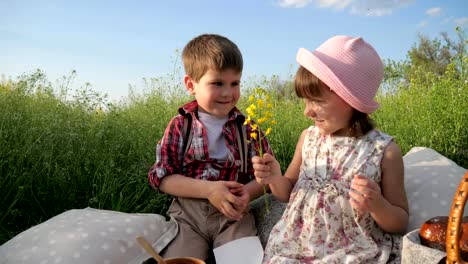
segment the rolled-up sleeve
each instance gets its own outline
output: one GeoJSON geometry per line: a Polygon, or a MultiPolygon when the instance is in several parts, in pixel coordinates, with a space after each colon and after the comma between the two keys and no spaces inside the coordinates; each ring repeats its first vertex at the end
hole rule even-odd
{"type": "Polygon", "coordinates": [[[149,171],[148,176],[149,183],[153,189],[158,190],[162,179],[167,175],[176,174],[182,174],[183,138],[182,134],[183,126],[183,116],[177,116],[170,121],[161,140],[157,143],[156,150],[156,161],[149,171]]]}

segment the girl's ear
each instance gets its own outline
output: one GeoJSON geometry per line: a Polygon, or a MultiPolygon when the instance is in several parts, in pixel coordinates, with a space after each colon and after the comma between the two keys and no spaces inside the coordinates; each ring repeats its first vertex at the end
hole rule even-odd
{"type": "Polygon", "coordinates": [[[184,78],[184,83],[186,87],[186,88],[191,95],[195,95],[194,85],[194,81],[193,80],[189,75],[185,75],[184,78]]]}

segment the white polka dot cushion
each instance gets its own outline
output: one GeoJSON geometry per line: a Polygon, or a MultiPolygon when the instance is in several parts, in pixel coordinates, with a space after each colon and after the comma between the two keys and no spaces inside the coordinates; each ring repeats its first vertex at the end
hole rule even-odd
{"type": "Polygon", "coordinates": [[[0,263],[6,264],[15,263],[47,264],[58,263],[97,263],[107,264],[114,263],[141,263],[150,257],[136,242],[136,237],[142,235],[151,243],[156,250],[160,251],[177,235],[178,227],[175,221],[166,221],[163,216],[155,214],[130,214],[113,211],[86,208],[70,210],[54,217],[19,234],[0,247],[0,263]]]}
{"type": "MultiPolygon", "coordinates": [[[[420,228],[425,221],[436,216],[448,216],[449,214],[454,195],[457,188],[466,171],[466,170],[447,158],[430,148],[414,147],[403,157],[405,168],[405,186],[410,208],[410,216],[407,230],[410,231],[420,228]]],[[[465,215],[468,215],[468,209],[465,209],[465,215]]]]}

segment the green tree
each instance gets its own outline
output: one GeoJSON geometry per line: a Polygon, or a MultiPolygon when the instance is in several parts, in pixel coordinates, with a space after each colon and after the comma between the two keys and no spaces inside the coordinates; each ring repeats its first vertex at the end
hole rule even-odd
{"type": "MultiPolygon", "coordinates": [[[[452,54],[450,51],[450,47],[448,43],[443,44],[441,40],[436,38],[431,40],[427,37],[423,35],[418,34],[419,41],[416,46],[413,46],[408,53],[412,66],[416,68],[418,67],[427,72],[432,72],[436,74],[441,75],[446,71],[447,65],[451,62],[452,54]]],[[[446,36],[446,33],[441,33],[446,36]]]]}
{"type": "Polygon", "coordinates": [[[402,87],[406,87],[420,72],[432,73],[438,76],[442,76],[447,71],[447,67],[452,63],[454,64],[457,78],[464,78],[466,69],[462,67],[467,64],[462,62],[466,56],[466,51],[467,39],[465,33],[460,27],[455,28],[456,35],[456,39],[451,39],[446,32],[440,33],[441,38],[430,39],[430,38],[418,33],[418,40],[408,52],[406,60],[398,61],[388,60],[384,62],[385,66],[385,73],[384,84],[388,92],[402,87]]]}

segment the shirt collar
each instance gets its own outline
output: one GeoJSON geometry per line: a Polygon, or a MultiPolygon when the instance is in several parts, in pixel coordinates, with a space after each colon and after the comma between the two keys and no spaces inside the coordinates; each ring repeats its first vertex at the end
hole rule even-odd
{"type": "MultiPolygon", "coordinates": [[[[190,114],[197,117],[198,106],[198,102],[195,100],[192,101],[187,103],[178,109],[178,113],[184,116],[188,114],[190,114]]],[[[245,121],[245,117],[240,110],[238,110],[236,106],[229,113],[228,115],[229,119],[227,120],[232,120],[239,119],[243,122],[245,121]]]]}

